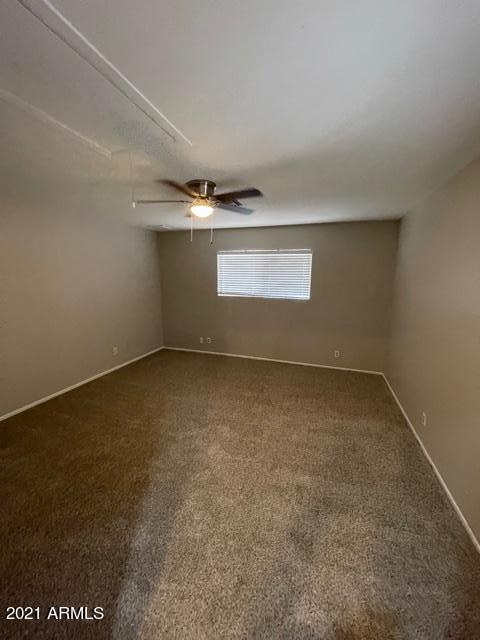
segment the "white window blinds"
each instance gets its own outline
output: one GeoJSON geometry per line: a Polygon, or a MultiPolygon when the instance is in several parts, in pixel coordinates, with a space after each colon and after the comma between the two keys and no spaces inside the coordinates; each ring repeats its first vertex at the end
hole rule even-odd
{"type": "Polygon", "coordinates": [[[223,251],[217,253],[217,292],[219,296],[254,297],[281,299],[310,300],[311,269],[312,257],[311,250],[294,250],[254,251],[251,250],[223,251]]]}

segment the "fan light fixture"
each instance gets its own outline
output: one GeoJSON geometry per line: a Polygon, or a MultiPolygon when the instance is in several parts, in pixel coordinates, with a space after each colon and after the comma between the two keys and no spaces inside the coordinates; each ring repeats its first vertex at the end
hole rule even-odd
{"type": "Polygon", "coordinates": [[[194,201],[190,208],[191,213],[196,217],[205,218],[211,215],[214,211],[214,207],[210,204],[208,200],[200,198],[195,200],[194,201]]]}
{"type": "Polygon", "coordinates": [[[257,198],[263,195],[258,189],[251,187],[223,193],[216,194],[216,183],[207,179],[193,179],[184,184],[162,179],[157,182],[170,187],[182,194],[182,199],[148,199],[132,200],[132,207],[139,205],[182,203],[190,205],[188,217],[207,218],[215,212],[224,210],[245,215],[253,214],[254,210],[243,206],[241,200],[248,198],[257,198]]]}

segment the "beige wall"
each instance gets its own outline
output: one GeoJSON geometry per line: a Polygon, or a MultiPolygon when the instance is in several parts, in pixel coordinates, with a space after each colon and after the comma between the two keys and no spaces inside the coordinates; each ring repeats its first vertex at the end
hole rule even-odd
{"type": "Polygon", "coordinates": [[[391,349],[387,371],[388,378],[421,439],[474,532],[480,539],[480,160],[468,167],[403,221],[401,229],[391,349]],[[421,411],[427,413],[427,425],[422,427],[421,411]]]}
{"type": "Polygon", "coordinates": [[[0,416],[156,348],[162,345],[160,278],[156,233],[135,229],[117,221],[114,216],[104,216],[87,197],[63,194],[55,203],[46,203],[31,196],[27,201],[11,193],[0,200],[0,416]],[[118,345],[118,356],[112,354],[113,345],[118,345]]]}
{"type": "Polygon", "coordinates": [[[209,231],[195,232],[193,244],[189,242],[189,234],[184,232],[170,232],[159,234],[162,276],[163,316],[165,344],[169,346],[200,349],[373,370],[383,370],[390,323],[391,298],[397,242],[398,222],[362,222],[215,231],[213,247],[209,245],[209,231]],[[216,251],[243,248],[254,249],[287,248],[312,248],[313,254],[311,300],[307,302],[220,297],[216,295],[216,251]],[[212,345],[199,345],[199,336],[212,336],[212,345]],[[335,359],[332,352],[339,348],[343,354],[340,359],[335,359]]]}

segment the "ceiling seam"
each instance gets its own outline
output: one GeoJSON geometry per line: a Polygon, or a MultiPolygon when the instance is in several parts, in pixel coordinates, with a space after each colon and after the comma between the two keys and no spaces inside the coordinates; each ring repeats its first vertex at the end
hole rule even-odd
{"type": "Polygon", "coordinates": [[[193,146],[192,142],[118,69],[70,22],[62,14],[49,0],[17,0],[17,2],[37,20],[72,50],[106,80],[130,102],[135,106],[166,135],[176,143],[177,137],[160,124],[154,116],[139,102],[143,102],[173,130],[188,145],[193,146]],[[49,19],[48,14],[57,18],[70,34],[71,39],[53,24],[53,20],[49,19]],[[80,40],[90,54],[90,56],[71,40],[75,37],[80,40]],[[122,84],[127,86],[137,99],[132,97],[122,84]],[[41,11],[40,4],[47,10],[41,11]],[[102,68],[103,63],[107,70],[102,68]]]}
{"type": "Polygon", "coordinates": [[[0,99],[19,108],[43,122],[51,125],[55,128],[69,135],[79,141],[87,145],[96,152],[110,159],[113,153],[108,149],[59,120],[44,111],[24,100],[18,96],[4,89],[0,88],[0,99]]]}

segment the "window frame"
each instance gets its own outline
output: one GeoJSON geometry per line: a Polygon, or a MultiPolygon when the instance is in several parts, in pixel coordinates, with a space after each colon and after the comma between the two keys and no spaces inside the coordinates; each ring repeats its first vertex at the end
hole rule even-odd
{"type": "Polygon", "coordinates": [[[238,298],[277,301],[287,301],[300,303],[310,301],[312,297],[311,281],[312,277],[313,253],[312,249],[303,249],[245,249],[223,250],[218,250],[216,254],[217,264],[217,284],[216,289],[217,297],[224,298],[238,298]],[[308,297],[298,297],[282,295],[265,295],[264,293],[257,295],[249,293],[245,293],[221,292],[220,285],[220,256],[225,255],[254,255],[257,254],[268,254],[272,255],[293,254],[299,254],[308,255],[310,258],[308,265],[308,297]]]}

